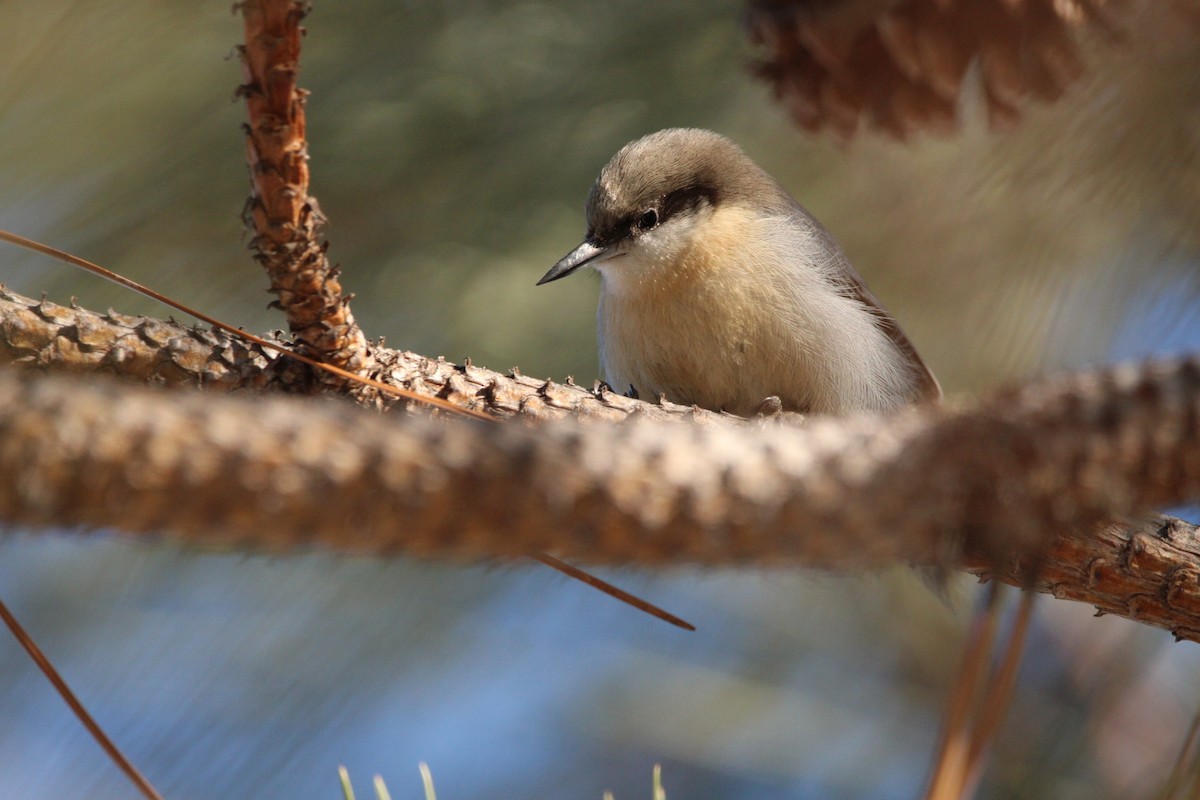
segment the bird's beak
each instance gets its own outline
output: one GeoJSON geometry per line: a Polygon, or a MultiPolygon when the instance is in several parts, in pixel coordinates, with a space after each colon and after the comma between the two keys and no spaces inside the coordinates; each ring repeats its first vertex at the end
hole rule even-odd
{"type": "Polygon", "coordinates": [[[566,277],[585,265],[598,263],[618,255],[615,246],[601,246],[585,241],[561,259],[535,284],[540,285],[566,277]]]}

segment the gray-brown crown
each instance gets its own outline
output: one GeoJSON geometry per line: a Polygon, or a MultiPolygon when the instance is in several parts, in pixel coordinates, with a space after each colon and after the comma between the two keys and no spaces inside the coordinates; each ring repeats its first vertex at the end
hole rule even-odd
{"type": "Polygon", "coordinates": [[[707,130],[675,128],[659,131],[625,145],[602,169],[590,193],[586,208],[589,239],[608,243],[628,235],[640,216],[653,208],[660,224],[674,214],[693,212],[699,204],[745,203],[760,208],[786,213],[795,207],[792,198],[730,139],[707,130]]]}

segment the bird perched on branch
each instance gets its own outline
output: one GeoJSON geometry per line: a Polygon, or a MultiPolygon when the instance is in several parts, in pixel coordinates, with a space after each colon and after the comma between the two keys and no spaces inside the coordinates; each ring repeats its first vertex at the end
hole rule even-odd
{"type": "Polygon", "coordinates": [[[598,327],[601,366],[610,385],[648,400],[663,399],[748,416],[772,405],[797,413],[830,414],[885,410],[942,397],[940,386],[896,321],[870,292],[833,237],[773,179],[726,137],[700,129],[667,129],[625,145],[600,172],[586,203],[586,239],[547,272],[538,285],[562,278],[587,265],[599,271],[601,280],[598,327]]]}

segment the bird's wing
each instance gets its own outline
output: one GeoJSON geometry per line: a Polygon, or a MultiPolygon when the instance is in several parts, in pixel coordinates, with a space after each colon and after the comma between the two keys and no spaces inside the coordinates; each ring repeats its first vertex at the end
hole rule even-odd
{"type": "Polygon", "coordinates": [[[801,212],[813,222],[819,235],[825,238],[829,250],[839,256],[835,268],[835,278],[847,295],[861,302],[878,320],[881,328],[891,340],[909,360],[917,379],[918,401],[936,403],[941,401],[943,394],[940,384],[896,320],[870,290],[860,275],[846,257],[836,239],[804,209],[797,204],[801,212]]]}

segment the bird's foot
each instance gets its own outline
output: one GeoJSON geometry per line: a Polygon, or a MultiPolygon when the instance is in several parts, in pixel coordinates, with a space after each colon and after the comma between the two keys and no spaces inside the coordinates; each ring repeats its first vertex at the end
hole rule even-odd
{"type": "Polygon", "coordinates": [[[771,418],[780,415],[783,411],[783,407],[781,399],[775,395],[771,395],[762,400],[754,409],[753,416],[757,418],[771,418]]]}

